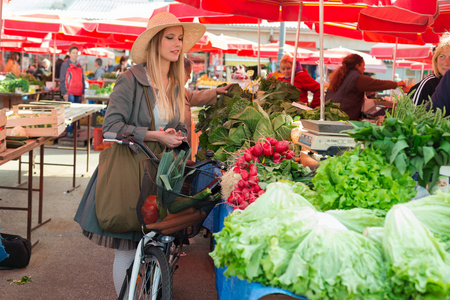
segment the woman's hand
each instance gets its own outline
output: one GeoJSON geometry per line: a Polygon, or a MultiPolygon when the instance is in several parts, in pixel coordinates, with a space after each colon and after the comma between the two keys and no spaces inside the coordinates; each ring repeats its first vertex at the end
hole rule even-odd
{"type": "Polygon", "coordinates": [[[221,87],[219,87],[215,89],[217,95],[218,94],[227,94],[228,91],[226,90],[232,85],[234,84],[228,84],[228,85],[221,87]]]}
{"type": "Polygon", "coordinates": [[[159,132],[158,130],[160,140],[158,140],[169,148],[175,148],[179,146],[183,141],[187,139],[187,137],[182,136],[182,132],[181,131],[177,131],[173,128],[169,128],[165,130],[161,127],[159,127],[159,132]]]}
{"type": "Polygon", "coordinates": [[[398,83],[397,81],[397,86],[402,89],[402,91],[406,93],[408,92],[408,88],[406,87],[406,83],[403,81],[399,81],[398,83]]]}

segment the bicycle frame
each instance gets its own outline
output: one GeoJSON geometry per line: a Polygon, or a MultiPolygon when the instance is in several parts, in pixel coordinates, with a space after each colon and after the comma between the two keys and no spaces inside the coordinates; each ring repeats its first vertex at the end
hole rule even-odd
{"type": "MultiPolygon", "coordinates": [[[[170,235],[162,235],[157,231],[150,231],[143,236],[139,242],[137,247],[132,269],[127,285],[128,285],[128,299],[133,299],[135,292],[136,283],[138,279],[140,264],[145,258],[145,247],[149,245],[160,248],[164,254],[169,264],[170,272],[173,273],[176,268],[176,264],[181,253],[182,247],[182,242],[178,245],[174,245],[174,251],[171,251],[171,247],[172,243],[175,239],[175,237],[170,235]]],[[[108,142],[114,142],[119,144],[131,146],[135,145],[139,149],[143,151],[148,158],[156,159],[156,157],[144,142],[134,138],[134,135],[130,133],[117,134],[115,133],[107,132],[103,134],[105,138],[103,141],[108,142]]],[[[196,167],[203,166],[215,161],[216,166],[225,171],[226,167],[224,163],[210,159],[214,154],[209,153],[209,159],[197,164],[196,167]]],[[[160,281],[161,272],[160,274],[156,274],[156,285],[160,281]]],[[[128,276],[124,278],[127,280],[128,276]]]]}

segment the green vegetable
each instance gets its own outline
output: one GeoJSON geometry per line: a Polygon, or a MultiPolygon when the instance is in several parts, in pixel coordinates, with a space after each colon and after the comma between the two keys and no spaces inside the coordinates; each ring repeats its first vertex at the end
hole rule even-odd
{"type": "Polygon", "coordinates": [[[386,212],[382,210],[372,209],[355,208],[348,210],[329,210],[324,212],[333,216],[349,229],[362,234],[366,227],[370,227],[377,226],[382,227],[384,224],[384,219],[386,212]]]}
{"type": "Polygon", "coordinates": [[[366,147],[363,152],[358,146],[357,148],[344,152],[342,156],[331,157],[322,162],[316,172],[316,176],[312,179],[315,191],[319,194],[319,199],[314,204],[321,209],[325,210],[334,209],[348,209],[357,207],[364,208],[374,208],[388,211],[393,204],[406,202],[415,196],[416,192],[414,188],[416,184],[408,171],[402,174],[398,170],[395,166],[391,165],[382,154],[381,150],[374,150],[370,147],[366,147]]]}
{"type": "Polygon", "coordinates": [[[191,149],[189,149],[185,156],[185,150],[181,150],[176,158],[173,151],[167,152],[164,153],[158,167],[156,180],[156,184],[159,186],[157,190],[157,201],[159,216],[161,220],[166,216],[168,207],[173,203],[180,192],[183,184],[186,177],[190,175],[194,171],[192,171],[185,175],[185,169],[186,163],[190,155],[191,149]]]}
{"type": "Polygon", "coordinates": [[[418,183],[423,187],[433,188],[438,179],[440,166],[446,165],[450,164],[450,119],[442,117],[442,112],[438,109],[434,112],[428,108],[428,104],[423,104],[415,107],[407,94],[400,97],[392,115],[388,114],[382,127],[368,122],[363,122],[349,121],[355,128],[350,130],[344,131],[351,137],[364,144],[365,147],[371,147],[381,150],[382,154],[387,158],[389,162],[395,165],[402,175],[407,169],[412,174],[417,173],[419,176],[418,183]]]}
{"type": "Polygon", "coordinates": [[[429,196],[416,200],[405,203],[404,205],[409,208],[416,218],[430,230],[442,242],[446,243],[446,251],[450,253],[450,193],[440,193],[438,194],[429,196]]]}
{"type": "Polygon", "coordinates": [[[388,286],[381,248],[374,242],[355,232],[348,230],[331,215],[317,212],[306,199],[293,191],[294,187],[298,190],[306,190],[299,184],[278,182],[268,185],[266,192],[244,210],[236,210],[226,218],[222,231],[214,235],[217,243],[211,255],[217,267],[226,268],[225,275],[262,283],[264,285],[280,287],[311,299],[383,299],[388,286]]]}
{"type": "Polygon", "coordinates": [[[393,207],[387,214],[385,222],[385,232],[383,242],[383,247],[389,267],[388,275],[389,279],[392,283],[392,291],[393,295],[405,299],[409,297],[416,299],[448,299],[450,288],[450,254],[446,252],[443,246],[427,227],[420,222],[406,205],[400,204],[393,207]]]}

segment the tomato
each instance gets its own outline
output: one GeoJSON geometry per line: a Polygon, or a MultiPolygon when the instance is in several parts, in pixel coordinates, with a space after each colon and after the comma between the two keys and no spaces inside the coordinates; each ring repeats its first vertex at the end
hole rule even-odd
{"type": "Polygon", "coordinates": [[[146,224],[150,224],[154,223],[158,220],[159,216],[158,208],[157,206],[156,199],[156,195],[150,195],[144,202],[144,203],[141,209],[141,212],[144,219],[144,223],[146,224]]]}

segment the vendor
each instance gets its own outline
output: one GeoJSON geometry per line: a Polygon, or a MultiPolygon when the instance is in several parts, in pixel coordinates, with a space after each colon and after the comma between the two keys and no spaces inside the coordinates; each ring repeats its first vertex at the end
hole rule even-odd
{"type": "Polygon", "coordinates": [[[365,92],[380,91],[388,89],[394,89],[398,87],[405,88],[406,84],[402,81],[378,80],[363,74],[365,69],[365,63],[363,58],[357,54],[351,54],[342,59],[342,65],[330,75],[330,83],[325,97],[326,101],[331,100],[335,103],[340,103],[340,109],[349,115],[349,120],[359,120],[361,114],[361,110],[363,105],[365,92]]]}
{"type": "Polygon", "coordinates": [[[433,73],[428,76],[424,78],[410,89],[412,93],[410,97],[415,105],[419,105],[424,102],[428,102],[430,97],[432,96],[441,80],[441,79],[450,68],[450,33],[445,33],[441,36],[439,44],[435,47],[434,54],[432,60],[432,65],[433,73]]]}
{"type": "MultiPolygon", "coordinates": [[[[320,84],[316,81],[303,69],[298,61],[296,61],[295,69],[294,86],[301,91],[299,101],[307,105],[309,104],[308,97],[308,91],[313,92],[313,97],[312,101],[310,105],[312,108],[316,107],[320,105],[320,84]]],[[[288,55],[284,55],[280,62],[280,71],[284,74],[284,78],[280,78],[280,81],[286,81],[291,82],[291,76],[293,65],[293,58],[288,55]]]]}
{"type": "Polygon", "coordinates": [[[50,61],[47,59],[43,59],[41,64],[38,69],[34,72],[33,76],[37,79],[41,81],[45,80],[44,79],[43,77],[46,77],[50,75],[52,71],[50,61]]]}

